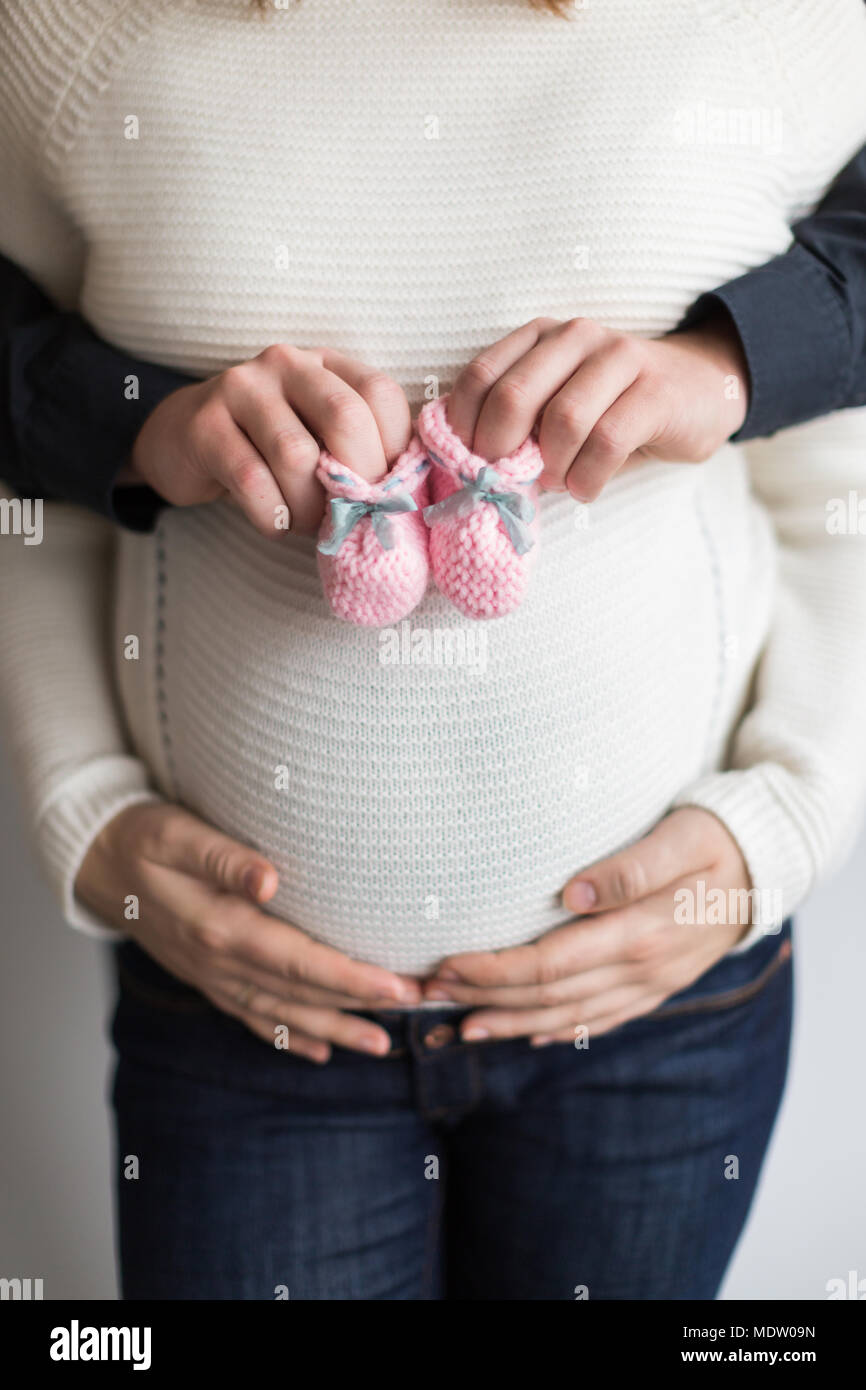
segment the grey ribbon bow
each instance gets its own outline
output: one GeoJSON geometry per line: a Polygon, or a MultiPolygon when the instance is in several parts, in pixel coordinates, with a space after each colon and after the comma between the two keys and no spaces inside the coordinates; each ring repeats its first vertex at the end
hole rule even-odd
{"type": "Polygon", "coordinates": [[[492,466],[486,465],[479,470],[476,480],[467,479],[461,474],[464,486],[442,501],[424,508],[423,517],[429,526],[446,519],[466,516],[482,502],[493,504],[518,556],[528,553],[534,542],[528,527],[535,514],[535,508],[527,497],[519,493],[505,490],[500,476],[492,466]]]}
{"type": "Polygon", "coordinates": [[[377,502],[352,501],[337,496],[330,499],[332,534],[328,540],[319,542],[317,548],[322,554],[335,555],[352,530],[364,516],[370,516],[375,534],[382,548],[386,550],[393,548],[394,540],[389,514],[404,513],[417,510],[417,503],[406,494],[396,494],[391,498],[377,502]]]}

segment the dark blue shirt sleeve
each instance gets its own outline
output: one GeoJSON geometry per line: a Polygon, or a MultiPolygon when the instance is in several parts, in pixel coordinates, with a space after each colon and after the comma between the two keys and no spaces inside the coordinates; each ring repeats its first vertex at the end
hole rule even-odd
{"type": "Polygon", "coordinates": [[[77,313],[61,313],[18,266],[0,256],[0,475],[19,495],[70,501],[84,506],[134,530],[150,530],[164,501],[147,486],[116,486],[116,480],[129,455],[139,429],[152,410],[166,396],[192,379],[176,372],[132,358],[100,339],[77,313]],[[128,383],[133,376],[138,384],[133,390],[128,383]]]}
{"type": "MultiPolygon", "coordinates": [[[[78,314],[59,312],[24,272],[0,256],[0,474],[19,494],[74,501],[133,529],[149,530],[163,501],[147,487],[118,487],[116,481],[145,418],[167,394],[192,380],[182,374],[129,357],[97,337],[78,314]],[[130,400],[126,382],[137,377],[137,397],[130,400]]],[[[680,326],[686,328],[715,312],[730,314],[742,341],[750,378],[750,403],[745,423],[734,440],[755,438],[841,408],[866,404],[866,147],[843,170],[815,212],[794,226],[794,242],[787,253],[696,300],[680,326]]]]}
{"type": "Polygon", "coordinates": [[[769,435],[778,430],[839,409],[866,404],[866,146],[841,172],[815,212],[793,226],[794,242],[785,254],[698,299],[679,327],[691,327],[713,312],[728,311],[740,335],[750,375],[750,404],[744,424],[733,438],[736,442],[769,435]]]}

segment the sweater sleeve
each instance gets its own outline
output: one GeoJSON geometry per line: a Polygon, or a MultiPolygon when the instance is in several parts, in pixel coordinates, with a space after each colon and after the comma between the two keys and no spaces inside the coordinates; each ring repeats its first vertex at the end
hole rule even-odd
{"type": "MultiPolygon", "coordinates": [[[[144,764],[130,753],[111,676],[108,610],[114,532],[109,523],[65,504],[13,497],[4,487],[0,492],[0,720],[19,780],[41,858],[68,921],[88,933],[118,939],[73,899],[73,884],[82,858],[100,828],[129,803],[154,799],[144,764]]],[[[98,54],[97,40],[136,9],[119,0],[88,0],[63,8],[54,0],[3,6],[0,26],[0,252],[22,268],[58,308],[73,310],[77,304],[85,252],[82,237],[54,188],[47,148],[65,113],[56,93],[64,91],[68,105],[85,59],[98,54]]],[[[13,460],[0,457],[0,476],[11,476],[13,460]]]]}
{"type": "Polygon", "coordinates": [[[858,830],[866,791],[866,410],[858,409],[833,415],[746,445],[754,490],[767,507],[774,524],[780,556],[774,618],[756,675],[753,699],[733,738],[726,770],[703,777],[680,794],[675,805],[698,805],[716,814],[737,840],[750,872],[754,892],[753,928],[737,949],[746,949],[764,933],[773,930],[804,901],[818,879],[838,865],[850,849],[858,830]]]}
{"type": "Polygon", "coordinates": [[[74,880],[87,848],[101,828],[123,808],[136,802],[155,800],[144,764],[129,752],[115,696],[108,662],[110,571],[113,561],[113,530],[106,521],[64,504],[22,503],[3,488],[0,503],[6,523],[0,541],[0,716],[41,859],[68,922],[90,934],[116,939],[118,934],[105,928],[73,897],[74,880]]]}

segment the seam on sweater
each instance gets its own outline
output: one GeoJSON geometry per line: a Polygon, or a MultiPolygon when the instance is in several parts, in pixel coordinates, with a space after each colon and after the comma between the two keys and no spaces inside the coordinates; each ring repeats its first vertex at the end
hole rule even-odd
{"type": "Polygon", "coordinates": [[[813,148],[808,129],[799,118],[796,83],[789,70],[787,62],[777,37],[761,16],[757,5],[751,0],[741,0],[741,12],[752,25],[756,35],[763,39],[765,48],[773,68],[774,84],[784,111],[786,120],[790,120],[795,128],[802,143],[804,153],[811,153],[813,148]]]}
{"type": "MultiPolygon", "coordinates": [[[[55,138],[71,97],[106,40],[131,15],[137,16],[137,32],[130,32],[123,57],[127,56],[130,49],[145,32],[146,19],[142,12],[141,0],[128,0],[114,15],[105,19],[75,66],[49,117],[37,149],[38,155],[42,157],[51,180],[55,184],[59,169],[57,156],[70,154],[93,109],[93,100],[89,103],[86,115],[79,120],[77,127],[64,142],[55,138]]],[[[168,8],[168,0],[148,0],[152,16],[168,8]]],[[[103,82],[94,84],[93,98],[101,97],[110,85],[111,77],[107,77],[103,82]]],[[[59,190],[55,186],[54,193],[59,196],[59,190]]]]}
{"type": "Polygon", "coordinates": [[[133,6],[136,0],[127,0],[127,4],[112,16],[108,16],[99,27],[86,50],[70,74],[65,86],[58,96],[43,133],[40,152],[46,153],[52,134],[69,97],[86,68],[91,58],[104,38],[119,21],[133,6]]]}
{"type": "Polygon", "coordinates": [[[156,558],[156,590],[154,647],[155,657],[154,671],[157,731],[173,796],[177,797],[177,780],[172,738],[169,726],[168,701],[165,683],[165,656],[167,557],[164,527],[159,525],[155,535],[156,558]]]}
{"type": "Polygon", "coordinates": [[[713,591],[717,628],[716,675],[710,711],[708,716],[702,763],[704,769],[709,768],[715,743],[725,681],[725,660],[724,655],[727,638],[727,628],[721,571],[717,547],[708,522],[701,493],[697,492],[695,496],[695,511],[700,531],[706,546],[713,591]]]}

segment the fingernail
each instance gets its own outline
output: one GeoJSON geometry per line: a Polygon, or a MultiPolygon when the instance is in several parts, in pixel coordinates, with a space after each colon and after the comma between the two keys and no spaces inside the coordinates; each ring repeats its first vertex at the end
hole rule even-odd
{"type": "Polygon", "coordinates": [[[390,1040],[386,1037],[377,1035],[365,1036],[359,1040],[360,1047],[372,1054],[381,1056],[386,1054],[390,1049],[390,1040]]]}
{"type": "Polygon", "coordinates": [[[555,1040],[553,1036],[545,1035],[539,1035],[531,1037],[530,1044],[533,1047],[541,1047],[546,1046],[554,1042],[555,1040]]]}
{"type": "Polygon", "coordinates": [[[594,886],[586,881],[578,881],[568,885],[563,894],[564,905],[571,910],[579,913],[590,910],[596,904],[598,895],[594,886]]]}
{"type": "Polygon", "coordinates": [[[558,479],[542,473],[539,478],[539,485],[542,490],[558,493],[564,493],[568,490],[564,482],[558,479]]]}
{"type": "Polygon", "coordinates": [[[454,982],[458,982],[460,977],[456,971],[450,967],[437,969],[436,973],[439,980],[454,982]]]}
{"type": "Polygon", "coordinates": [[[256,898],[260,892],[262,880],[261,872],[258,867],[252,866],[245,871],[242,880],[244,889],[251,897],[256,898]]]}
{"type": "Polygon", "coordinates": [[[411,982],[405,981],[399,981],[393,992],[393,998],[401,1002],[411,1003],[419,1001],[421,996],[419,987],[411,982]]]}
{"type": "Polygon", "coordinates": [[[426,998],[431,1000],[452,1001],[452,996],[446,989],[436,986],[426,988],[426,998]]]}
{"type": "Polygon", "coordinates": [[[490,1035],[488,1030],[475,1024],[462,1031],[461,1035],[464,1041],[479,1041],[489,1038],[490,1035]]]}

